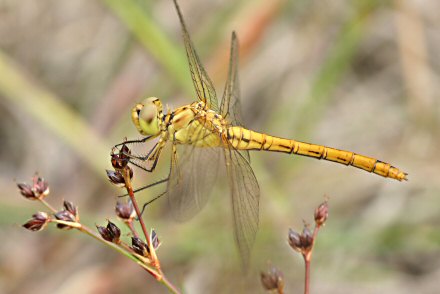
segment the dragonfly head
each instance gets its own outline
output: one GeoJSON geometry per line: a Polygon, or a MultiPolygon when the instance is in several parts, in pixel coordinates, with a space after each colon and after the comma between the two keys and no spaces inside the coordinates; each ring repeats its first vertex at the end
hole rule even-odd
{"type": "Polygon", "coordinates": [[[137,129],[142,135],[149,136],[154,136],[160,134],[160,123],[162,115],[162,104],[158,98],[154,97],[149,97],[144,100],[136,105],[132,110],[132,120],[137,129]]]}

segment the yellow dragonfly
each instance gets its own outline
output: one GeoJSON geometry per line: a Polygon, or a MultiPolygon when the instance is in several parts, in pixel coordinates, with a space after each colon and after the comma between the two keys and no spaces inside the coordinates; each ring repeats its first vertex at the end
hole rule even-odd
{"type": "Polygon", "coordinates": [[[175,5],[182,28],[185,47],[191,75],[196,93],[197,101],[164,114],[162,102],[156,97],[147,98],[132,109],[132,120],[138,131],[145,136],[142,140],[128,141],[122,144],[145,142],[156,138],[157,142],[145,156],[129,155],[131,163],[149,172],[153,171],[166,144],[171,143],[172,149],[170,173],[167,179],[156,183],[167,182],[166,194],[172,214],[179,220],[185,220],[193,216],[204,206],[213,187],[222,163],[226,168],[232,201],[234,236],[244,263],[248,261],[251,247],[255,239],[258,226],[260,188],[250,164],[249,151],[273,151],[316,158],[353,166],[384,177],[400,181],[405,180],[407,174],[386,162],[352,152],[273,136],[246,129],[242,123],[240,106],[237,69],[238,65],[238,42],[235,33],[232,34],[228,77],[220,106],[213,85],[198,57],[187,30],[178,3],[174,0],[175,5]]]}

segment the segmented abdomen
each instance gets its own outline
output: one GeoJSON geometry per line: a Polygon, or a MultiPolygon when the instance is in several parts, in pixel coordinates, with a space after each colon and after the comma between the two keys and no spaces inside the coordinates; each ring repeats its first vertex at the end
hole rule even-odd
{"type": "Polygon", "coordinates": [[[237,126],[227,128],[227,138],[234,148],[241,150],[259,150],[272,151],[295,154],[331,161],[346,165],[350,165],[379,175],[385,177],[395,179],[400,181],[407,180],[406,173],[388,163],[369,157],[351,152],[314,144],[300,142],[293,140],[276,137],[253,131],[237,126]]]}

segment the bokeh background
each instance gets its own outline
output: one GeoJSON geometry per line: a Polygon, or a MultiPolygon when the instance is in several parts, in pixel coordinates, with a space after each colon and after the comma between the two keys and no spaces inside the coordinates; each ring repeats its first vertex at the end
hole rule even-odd
{"type": "MultiPolygon", "coordinates": [[[[187,293],[263,293],[258,274],[273,264],[284,272],[288,294],[302,292],[303,266],[301,257],[287,246],[287,228],[301,230],[304,220],[312,222],[314,209],[326,195],[330,197],[330,218],[317,240],[312,267],[312,293],[438,293],[440,289],[440,180],[439,137],[440,2],[427,0],[293,1],[181,0],[180,4],[194,43],[221,96],[225,79],[231,30],[236,30],[241,43],[240,73],[244,119],[249,128],[276,135],[353,151],[388,161],[409,173],[409,182],[402,183],[332,163],[282,154],[252,153],[252,165],[261,187],[260,226],[248,275],[242,274],[232,236],[228,193],[220,191],[200,214],[187,223],[176,223],[169,217],[165,199],[148,208],[145,217],[148,226],[156,228],[163,243],[159,251],[163,269],[171,281],[187,293]]],[[[106,181],[104,169],[110,168],[109,155],[112,146],[126,138],[139,138],[130,120],[130,108],[145,96],[157,96],[171,108],[192,102],[194,97],[177,16],[171,1],[125,0],[77,1],[29,0],[0,0],[0,221],[0,293],[166,293],[165,289],[129,260],[75,231],[64,232],[51,228],[34,234],[20,227],[40,206],[25,200],[18,194],[14,180],[28,182],[36,170],[50,182],[51,192],[48,201],[59,208],[64,198],[78,205],[83,222],[91,226],[114,219],[114,202],[120,192],[106,181]]],[[[169,155],[164,155],[156,176],[135,172],[136,185],[140,186],[166,174],[169,155]]],[[[139,194],[140,199],[148,199],[159,193],[159,189],[139,194]]]]}

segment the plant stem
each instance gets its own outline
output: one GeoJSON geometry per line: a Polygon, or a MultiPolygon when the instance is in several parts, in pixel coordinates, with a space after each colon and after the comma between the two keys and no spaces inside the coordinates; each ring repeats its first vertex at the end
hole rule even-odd
{"type": "Polygon", "coordinates": [[[56,209],[51,206],[48,202],[43,199],[39,199],[40,202],[50,210],[54,213],[56,213],[56,209]]]}
{"type": "Polygon", "coordinates": [[[133,188],[131,184],[129,170],[128,168],[124,168],[122,171],[127,191],[135,209],[138,219],[141,225],[142,230],[146,239],[147,245],[151,248],[150,240],[149,235],[144,222],[138,205],[134,195],[133,188]]]}
{"type": "Polygon", "coordinates": [[[310,292],[310,265],[312,257],[312,254],[316,239],[318,233],[321,226],[315,225],[313,233],[312,242],[311,248],[310,249],[307,253],[303,254],[304,261],[305,265],[305,279],[304,292],[305,294],[309,294],[310,292]]]}
{"type": "Polygon", "coordinates": [[[303,255],[305,264],[305,279],[304,292],[305,294],[309,294],[310,292],[310,270],[311,254],[306,254],[308,255],[303,255]]]}
{"type": "Polygon", "coordinates": [[[167,287],[169,291],[176,294],[180,294],[180,291],[169,281],[168,280],[162,272],[161,271],[162,275],[162,279],[159,281],[167,287]]]}
{"type": "Polygon", "coordinates": [[[151,267],[147,265],[145,260],[144,260],[139,256],[132,253],[126,248],[122,248],[116,244],[106,241],[96,234],[89,228],[79,223],[74,222],[70,222],[59,220],[53,220],[53,222],[63,224],[69,226],[78,230],[81,232],[86,234],[100,242],[124,255],[130,259],[146,270],[155,277],[164,275],[159,271],[157,271],[151,267]]]}
{"type": "Polygon", "coordinates": [[[138,237],[138,234],[133,225],[133,223],[130,218],[130,221],[127,221],[125,222],[128,227],[133,235],[134,237],[138,237]]]}
{"type": "MultiPolygon", "coordinates": [[[[130,175],[130,170],[127,168],[123,168],[122,173],[125,183],[126,188],[129,196],[133,204],[135,210],[143,232],[146,239],[147,244],[150,249],[151,261],[152,266],[157,270],[153,271],[146,268],[148,272],[154,276],[158,281],[168,288],[170,292],[178,294],[180,293],[177,289],[165,276],[160,267],[159,259],[157,258],[153,244],[151,242],[149,235],[142,217],[141,212],[138,205],[134,195],[134,191],[131,184],[130,175]]],[[[137,235],[131,222],[127,224],[134,235],[137,235]]]]}

